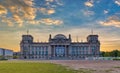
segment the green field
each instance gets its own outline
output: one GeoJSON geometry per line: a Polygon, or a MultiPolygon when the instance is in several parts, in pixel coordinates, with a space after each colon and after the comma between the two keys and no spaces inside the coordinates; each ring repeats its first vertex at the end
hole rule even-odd
{"type": "Polygon", "coordinates": [[[46,63],[32,62],[12,62],[14,63],[8,62],[0,62],[0,73],[90,73],[90,71],[84,70],[78,70],[80,71],[76,70],[73,70],[67,67],[64,67],[60,65],[50,63],[46,63]]]}

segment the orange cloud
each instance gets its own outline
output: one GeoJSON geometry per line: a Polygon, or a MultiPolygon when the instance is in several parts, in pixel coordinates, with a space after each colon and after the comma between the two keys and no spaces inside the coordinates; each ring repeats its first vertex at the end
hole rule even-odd
{"type": "Polygon", "coordinates": [[[39,11],[44,14],[50,15],[55,13],[55,10],[53,8],[49,9],[45,8],[39,8],[39,11]]]}
{"type": "Polygon", "coordinates": [[[48,12],[48,14],[52,14],[56,12],[55,11],[54,9],[49,9],[48,12]]]}
{"type": "Polygon", "coordinates": [[[91,7],[95,6],[93,5],[93,1],[91,0],[92,1],[88,1],[84,3],[85,5],[86,6],[91,7]]]}
{"type": "Polygon", "coordinates": [[[8,18],[5,16],[0,17],[3,19],[1,21],[8,24],[8,26],[13,27],[13,23],[10,21],[12,21],[11,18],[8,18]]]}
{"type": "Polygon", "coordinates": [[[42,18],[44,19],[36,20],[29,21],[26,23],[35,24],[39,24],[52,25],[59,25],[63,24],[63,21],[61,20],[49,18],[42,18]]]}
{"type": "Polygon", "coordinates": [[[33,0],[3,0],[2,2],[1,0],[0,7],[0,14],[5,14],[6,14],[6,15],[4,15],[4,19],[1,20],[11,26],[12,24],[12,27],[14,23],[16,23],[20,26],[22,26],[25,19],[26,20],[34,20],[36,16],[36,10],[37,9],[33,8],[33,0]],[[7,12],[8,9],[11,13],[11,16],[9,17],[7,17],[7,12]]]}
{"type": "Polygon", "coordinates": [[[16,13],[15,15],[14,13],[13,18],[19,25],[21,27],[23,23],[23,21],[20,16],[19,17],[16,13]]]}
{"type": "Polygon", "coordinates": [[[107,26],[113,26],[120,27],[120,21],[118,20],[110,20],[106,22],[101,21],[100,24],[107,26]]]}
{"type": "Polygon", "coordinates": [[[0,15],[5,14],[7,14],[7,11],[4,6],[0,5],[0,15]]]}
{"type": "Polygon", "coordinates": [[[52,9],[50,2],[55,2],[58,6],[60,3],[60,1],[58,0],[46,0],[46,1],[45,5],[48,1],[49,5],[47,5],[47,8],[40,7],[36,8],[34,6],[34,0],[2,0],[0,3],[0,15],[3,15],[1,16],[2,20],[1,21],[8,24],[8,26],[14,26],[14,24],[19,24],[17,25],[21,27],[21,25],[22,27],[24,22],[25,22],[33,24],[38,23],[36,24],[41,23],[43,23],[52,25],[53,24],[57,25],[62,24],[62,21],[50,19],[48,18],[49,19],[41,18],[45,20],[35,20],[36,16],[36,13],[38,10],[42,13],[48,15],[54,14],[55,12],[54,6],[52,9]],[[9,12],[10,13],[12,14],[8,16],[7,16],[9,12]]]}
{"type": "Polygon", "coordinates": [[[63,21],[62,20],[58,20],[47,18],[46,19],[42,19],[41,22],[42,23],[44,23],[48,25],[54,25],[52,24],[56,25],[59,25],[63,23],[63,21]]]}
{"type": "Polygon", "coordinates": [[[106,26],[111,26],[120,27],[120,21],[119,17],[115,16],[110,16],[112,17],[109,17],[107,21],[100,21],[99,23],[106,26]]]}

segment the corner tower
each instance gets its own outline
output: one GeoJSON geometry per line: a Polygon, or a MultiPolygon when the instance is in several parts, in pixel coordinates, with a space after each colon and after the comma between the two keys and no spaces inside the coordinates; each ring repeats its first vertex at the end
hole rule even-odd
{"type": "Polygon", "coordinates": [[[100,56],[100,41],[98,39],[98,35],[90,35],[87,37],[87,41],[90,47],[90,50],[91,56],[98,57],[100,56]]]}
{"type": "Polygon", "coordinates": [[[29,52],[30,44],[34,43],[33,42],[33,37],[32,36],[27,34],[28,35],[22,35],[22,41],[20,42],[20,46],[21,58],[27,59],[28,57],[29,59],[29,52]]]}
{"type": "Polygon", "coordinates": [[[99,43],[98,36],[99,35],[90,35],[87,37],[87,41],[90,43],[99,43]]]}

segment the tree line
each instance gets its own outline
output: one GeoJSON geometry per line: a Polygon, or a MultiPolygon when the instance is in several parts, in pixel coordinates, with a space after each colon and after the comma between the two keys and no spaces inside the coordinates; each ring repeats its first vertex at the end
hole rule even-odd
{"type": "Polygon", "coordinates": [[[120,57],[120,50],[112,50],[114,51],[106,52],[102,51],[101,54],[102,57],[120,57]]]}

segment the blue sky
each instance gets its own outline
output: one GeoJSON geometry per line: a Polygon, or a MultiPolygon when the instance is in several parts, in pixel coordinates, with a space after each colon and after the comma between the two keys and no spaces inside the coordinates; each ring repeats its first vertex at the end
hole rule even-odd
{"type": "Polygon", "coordinates": [[[86,41],[86,37],[90,34],[91,34],[91,29],[93,29],[94,33],[99,35],[99,38],[101,42],[101,50],[108,51],[115,49],[116,49],[120,50],[120,4],[120,0],[0,0],[0,43],[0,47],[11,49],[17,51],[19,50],[19,44],[21,40],[21,36],[22,34],[26,34],[26,32],[29,28],[30,34],[34,36],[34,41],[37,41],[39,38],[39,41],[48,41],[48,38],[49,34],[52,34],[53,36],[60,33],[65,35],[68,36],[68,34],[71,34],[74,42],[75,40],[76,42],[76,36],[80,37],[79,38],[79,41],[84,40],[82,41],[86,41]]]}

